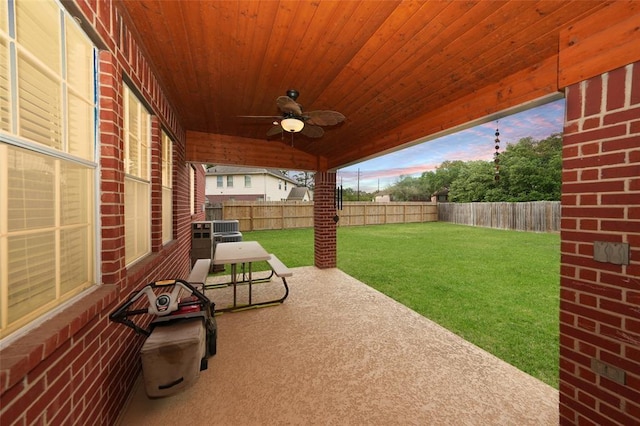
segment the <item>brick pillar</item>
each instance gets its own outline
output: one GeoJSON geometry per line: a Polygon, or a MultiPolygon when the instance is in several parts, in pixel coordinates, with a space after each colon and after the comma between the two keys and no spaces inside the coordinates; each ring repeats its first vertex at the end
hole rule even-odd
{"type": "Polygon", "coordinates": [[[316,172],[315,177],[314,206],[314,242],[315,266],[322,269],[327,268],[333,268],[337,266],[336,239],[336,233],[337,225],[333,218],[336,214],[336,209],[334,203],[334,193],[336,185],[336,176],[335,172],[316,172]]]}
{"type": "Polygon", "coordinates": [[[561,250],[560,338],[560,424],[640,424],[640,62],[632,64],[569,86],[566,91],[567,104],[563,151],[561,250]],[[616,257],[594,260],[594,246],[601,241],[629,245],[629,264],[620,264],[616,257]]]}
{"type": "Polygon", "coordinates": [[[161,151],[162,137],[161,124],[157,115],[152,115],[151,118],[151,207],[151,252],[159,252],[162,247],[162,164],[161,151]]]}
{"type": "Polygon", "coordinates": [[[100,121],[99,125],[101,180],[99,191],[101,202],[100,209],[101,221],[100,228],[101,236],[102,280],[103,284],[118,284],[126,277],[125,260],[124,177],[124,145],[122,131],[123,127],[122,72],[114,55],[107,51],[101,51],[99,58],[100,121]]]}

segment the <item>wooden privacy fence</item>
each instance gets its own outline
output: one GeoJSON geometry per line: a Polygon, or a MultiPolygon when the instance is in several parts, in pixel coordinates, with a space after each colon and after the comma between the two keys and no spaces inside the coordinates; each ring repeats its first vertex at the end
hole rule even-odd
{"type": "MultiPolygon", "coordinates": [[[[338,210],[339,221],[337,226],[349,226],[440,221],[473,226],[536,232],[560,232],[560,202],[548,201],[533,202],[509,203],[505,202],[493,203],[448,203],[398,202],[379,203],[371,202],[345,202],[342,210],[338,210]]],[[[206,220],[239,220],[240,231],[285,229],[313,227],[313,202],[253,202],[231,201],[206,208],[206,220]]]]}
{"type": "MultiPolygon", "coordinates": [[[[314,223],[313,202],[253,202],[231,201],[216,206],[206,207],[206,220],[239,220],[240,232],[258,230],[268,230],[313,227],[314,223]]],[[[343,209],[337,211],[339,218],[338,226],[346,226],[437,221],[438,213],[436,203],[410,202],[392,202],[386,203],[364,202],[344,202],[343,209]]]]}
{"type": "Polygon", "coordinates": [[[404,223],[428,222],[437,221],[437,203],[413,202],[344,202],[343,209],[337,213],[340,218],[338,226],[347,226],[404,223]]]}
{"type": "Polygon", "coordinates": [[[560,232],[560,201],[538,201],[536,202],[528,202],[510,203],[506,202],[486,203],[438,203],[438,221],[475,226],[514,230],[540,232],[560,232]]]}

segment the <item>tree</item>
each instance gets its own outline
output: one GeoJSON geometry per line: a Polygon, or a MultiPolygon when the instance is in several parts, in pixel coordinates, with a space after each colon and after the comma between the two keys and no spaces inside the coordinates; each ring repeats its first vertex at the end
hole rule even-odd
{"type": "Polygon", "coordinates": [[[315,173],[304,171],[294,172],[292,178],[297,182],[298,186],[305,187],[313,191],[315,187],[315,173]]]}
{"type": "Polygon", "coordinates": [[[376,197],[372,194],[368,193],[364,191],[357,191],[352,188],[343,188],[342,197],[342,201],[371,201],[376,197]]]}
{"type": "Polygon", "coordinates": [[[420,179],[409,176],[401,175],[398,181],[394,185],[389,188],[389,191],[392,196],[394,201],[426,201],[430,199],[430,194],[425,193],[420,187],[420,179]]]}
{"type": "Polygon", "coordinates": [[[500,156],[499,181],[494,180],[494,163],[483,161],[445,161],[434,171],[425,172],[418,178],[407,176],[400,176],[399,180],[388,189],[396,201],[415,201],[430,200],[430,195],[444,188],[449,188],[449,200],[456,202],[496,202],[503,201],[514,202],[548,200],[559,200],[561,188],[561,166],[562,134],[554,134],[538,142],[531,137],[523,138],[515,144],[509,144],[500,156]]]}
{"type": "Polygon", "coordinates": [[[445,188],[450,188],[451,184],[459,175],[461,170],[465,167],[465,162],[458,160],[454,161],[445,161],[434,171],[424,172],[420,178],[420,186],[425,193],[430,195],[445,188]]]}
{"type": "Polygon", "coordinates": [[[488,192],[491,188],[494,181],[493,168],[493,163],[479,160],[466,162],[456,178],[451,184],[449,191],[449,200],[455,202],[476,202],[487,201],[488,192]]]}
{"type": "Polygon", "coordinates": [[[501,157],[500,179],[499,184],[504,195],[504,201],[516,202],[546,200],[559,200],[561,188],[561,158],[562,140],[561,135],[555,134],[541,141],[536,141],[529,137],[521,139],[516,145],[508,145],[501,157]]]}

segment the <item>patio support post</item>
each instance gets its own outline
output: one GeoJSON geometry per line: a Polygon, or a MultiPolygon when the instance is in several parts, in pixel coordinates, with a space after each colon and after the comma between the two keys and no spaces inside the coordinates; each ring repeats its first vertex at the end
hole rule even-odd
{"type": "Polygon", "coordinates": [[[314,206],[314,240],[315,266],[322,269],[329,268],[335,268],[337,264],[337,251],[336,236],[337,224],[334,218],[336,215],[336,208],[334,202],[334,194],[336,183],[336,172],[316,172],[315,177],[314,206]]]}

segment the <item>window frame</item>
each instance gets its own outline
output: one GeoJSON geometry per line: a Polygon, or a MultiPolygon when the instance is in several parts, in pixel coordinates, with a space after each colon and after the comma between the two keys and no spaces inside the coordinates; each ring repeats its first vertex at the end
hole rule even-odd
{"type": "Polygon", "coordinates": [[[124,161],[125,165],[124,174],[125,220],[125,265],[131,266],[151,253],[151,200],[151,147],[152,139],[151,114],[140,97],[127,83],[123,83],[123,107],[124,161]],[[132,127],[131,118],[136,120],[135,132],[130,131],[132,127]],[[133,101],[135,110],[131,110],[133,101]],[[134,190],[134,194],[129,193],[134,190]]]}
{"type": "Polygon", "coordinates": [[[163,244],[166,244],[174,239],[173,232],[173,152],[174,142],[163,129],[161,132],[161,166],[162,180],[161,184],[162,198],[162,238],[163,244]]]}
{"type": "Polygon", "coordinates": [[[196,197],[195,190],[196,192],[196,187],[195,183],[196,179],[195,173],[196,174],[195,168],[192,164],[187,164],[189,175],[189,191],[190,203],[189,201],[190,209],[190,216],[194,216],[196,211],[195,207],[196,197]]]}
{"type": "MultiPolygon", "coordinates": [[[[99,99],[98,94],[99,65],[97,47],[75,19],[55,0],[29,10],[34,4],[5,2],[0,7],[0,47],[6,67],[0,69],[0,177],[0,338],[4,338],[28,327],[34,327],[100,283],[99,216],[99,165],[100,142],[98,136],[99,99]],[[19,283],[9,279],[10,271],[21,260],[8,252],[10,239],[21,245],[28,244],[26,238],[30,236],[40,239],[54,234],[52,260],[55,264],[52,277],[47,275],[45,288],[53,288],[54,298],[41,303],[30,291],[26,297],[37,306],[10,322],[10,285],[17,292],[19,283]],[[16,192],[12,182],[18,182],[18,189],[45,181],[51,184],[52,192],[48,198],[54,201],[48,207],[53,213],[48,225],[32,218],[32,208],[23,212],[24,225],[9,224],[10,192],[15,196],[26,196],[16,192]],[[28,96],[46,107],[39,110],[43,115],[40,121],[40,129],[46,129],[47,123],[54,128],[59,140],[46,140],[31,138],[24,115],[29,114],[35,119],[33,107],[23,106],[28,96]],[[36,81],[26,65],[41,75],[45,75],[59,94],[59,104],[51,106],[47,100],[29,92],[28,81],[36,81]],[[20,34],[27,34],[32,26],[42,21],[27,21],[33,17],[47,21],[50,28],[54,28],[59,38],[49,45],[43,46],[41,41],[26,41],[20,34]],[[75,251],[68,250],[72,245],[65,244],[72,232],[80,231],[85,243],[75,251]],[[13,175],[10,182],[10,163],[15,171],[22,162],[30,167],[32,180],[23,172],[13,175]],[[39,14],[44,5],[50,14],[39,14]],[[84,108],[84,114],[78,114],[77,106],[84,108]],[[57,109],[58,114],[49,114],[51,108],[57,109]],[[76,210],[74,203],[85,207],[76,210]],[[87,257],[78,260],[78,253],[87,257]],[[82,130],[82,135],[78,137],[77,130],[82,130]]],[[[39,256],[27,248],[25,262],[32,264],[29,259],[39,256]]],[[[29,289],[34,287],[33,281],[29,280],[29,289]]],[[[76,248],[78,239],[71,237],[76,248]]]]}

